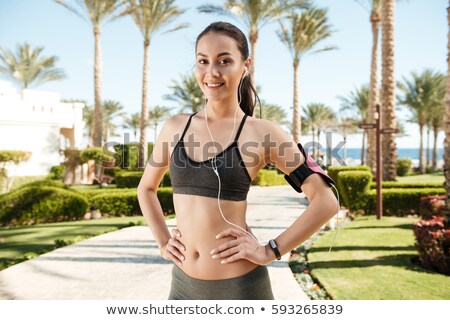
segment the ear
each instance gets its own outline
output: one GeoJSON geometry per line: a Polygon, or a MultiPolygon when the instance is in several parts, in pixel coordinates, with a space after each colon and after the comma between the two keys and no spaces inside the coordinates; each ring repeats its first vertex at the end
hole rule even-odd
{"type": "Polygon", "coordinates": [[[247,71],[246,75],[249,75],[250,73],[250,72],[252,65],[252,61],[250,57],[244,62],[244,65],[247,69],[247,71]]]}

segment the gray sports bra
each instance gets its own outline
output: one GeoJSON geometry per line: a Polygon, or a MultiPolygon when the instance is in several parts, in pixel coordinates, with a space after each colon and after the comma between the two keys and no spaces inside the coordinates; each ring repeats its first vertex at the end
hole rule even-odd
{"type": "MultiPolygon", "coordinates": [[[[169,169],[173,193],[197,195],[217,198],[218,194],[219,181],[212,168],[212,158],[201,162],[195,161],[188,157],[183,139],[193,117],[197,112],[190,115],[189,119],[180,139],[174,148],[170,160],[169,169]]],[[[221,182],[220,199],[240,201],[245,200],[251,183],[251,178],[246,168],[237,145],[237,142],[247,115],[244,115],[241,122],[238,130],[233,142],[221,152],[216,155],[216,163],[221,182]]]]}

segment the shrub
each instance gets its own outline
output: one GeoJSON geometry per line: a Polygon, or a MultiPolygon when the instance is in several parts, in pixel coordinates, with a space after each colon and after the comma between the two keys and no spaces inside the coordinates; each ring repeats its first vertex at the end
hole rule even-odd
{"type": "Polygon", "coordinates": [[[433,215],[434,216],[443,216],[443,211],[445,208],[445,203],[446,195],[444,194],[445,195],[440,195],[438,196],[434,195],[421,197],[420,200],[419,213],[423,220],[431,219],[433,215]]]}
{"type": "Polygon", "coordinates": [[[10,225],[32,224],[74,220],[84,217],[88,204],[84,197],[72,191],[62,189],[53,187],[38,187],[26,187],[15,190],[0,198],[0,222],[1,226],[10,225]]]}
{"type": "Polygon", "coordinates": [[[170,173],[168,170],[164,175],[162,180],[160,184],[160,187],[171,187],[170,173]]]}
{"type": "MultiPolygon", "coordinates": [[[[433,182],[427,183],[415,183],[407,182],[409,183],[404,183],[393,181],[382,181],[382,187],[383,189],[396,188],[441,188],[443,187],[443,183],[431,183],[433,182]]],[[[372,182],[370,185],[371,190],[376,188],[376,182],[372,182]]]]}
{"type": "Polygon", "coordinates": [[[397,161],[397,165],[396,169],[398,177],[399,176],[406,176],[410,174],[413,168],[412,161],[410,158],[399,158],[397,161]]]}
{"type": "MultiPolygon", "coordinates": [[[[431,195],[437,195],[445,193],[445,188],[418,188],[402,189],[390,188],[382,191],[383,199],[383,214],[388,215],[397,215],[401,216],[411,214],[418,214],[419,212],[420,203],[419,199],[424,196],[431,195]]],[[[365,209],[365,213],[371,213],[375,212],[376,206],[376,190],[369,190],[366,195],[367,199],[367,205],[365,209]]]]}
{"type": "Polygon", "coordinates": [[[288,184],[288,183],[284,178],[284,174],[279,174],[277,170],[261,169],[258,173],[254,180],[251,183],[251,185],[266,186],[272,186],[288,184]]]}
{"type": "MultiPolygon", "coordinates": [[[[113,191],[106,193],[101,193],[93,197],[90,202],[91,205],[95,205],[103,213],[107,213],[115,216],[126,215],[142,215],[137,196],[137,190],[129,190],[117,192],[113,191]]],[[[159,188],[157,191],[157,196],[162,208],[163,212],[174,212],[172,188],[159,188]]]]}
{"type": "Polygon", "coordinates": [[[372,176],[371,172],[367,171],[341,171],[338,175],[339,186],[340,194],[346,207],[347,208],[353,211],[357,211],[364,208],[366,204],[367,200],[366,194],[369,190],[369,186],[372,180],[372,176]]]}
{"type": "Polygon", "coordinates": [[[418,251],[420,261],[424,267],[446,275],[450,275],[450,229],[446,229],[444,223],[444,217],[433,216],[431,220],[422,220],[414,224],[413,225],[413,229],[416,239],[415,245],[418,251]]]}
{"type": "Polygon", "coordinates": [[[53,187],[57,188],[68,189],[68,188],[63,182],[59,180],[45,179],[40,179],[42,180],[37,180],[24,184],[17,189],[19,189],[29,187],[53,187]]]}
{"type": "MultiPolygon", "coordinates": [[[[343,192],[344,194],[345,190],[342,190],[341,184],[339,182],[339,172],[344,171],[365,171],[372,172],[370,167],[368,166],[364,166],[361,165],[357,166],[329,166],[327,172],[330,177],[334,180],[336,184],[336,187],[341,195],[343,192]]],[[[340,197],[340,204],[344,206],[344,201],[343,197],[340,197]]]]}
{"type": "Polygon", "coordinates": [[[56,165],[58,166],[53,166],[50,168],[50,172],[47,177],[48,179],[55,180],[62,180],[64,175],[64,171],[65,171],[64,167],[60,165],[56,165]]]}
{"type": "Polygon", "coordinates": [[[137,188],[137,185],[138,186],[143,173],[143,171],[122,171],[116,173],[115,180],[117,188],[137,188]]]}

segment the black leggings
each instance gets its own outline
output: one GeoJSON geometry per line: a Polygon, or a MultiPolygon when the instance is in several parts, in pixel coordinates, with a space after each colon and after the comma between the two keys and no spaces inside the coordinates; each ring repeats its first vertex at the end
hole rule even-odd
{"type": "Polygon", "coordinates": [[[204,280],[191,277],[174,264],[172,270],[171,290],[168,299],[171,300],[274,300],[273,294],[267,267],[259,265],[256,268],[245,274],[234,278],[214,280],[204,280]]]}

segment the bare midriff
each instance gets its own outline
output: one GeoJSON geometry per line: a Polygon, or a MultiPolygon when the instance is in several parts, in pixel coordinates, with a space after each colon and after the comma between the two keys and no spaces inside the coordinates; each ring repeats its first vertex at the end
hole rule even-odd
{"type": "MultiPolygon", "coordinates": [[[[183,252],[185,259],[179,268],[188,275],[194,278],[208,280],[228,279],[240,276],[249,272],[258,266],[258,265],[245,259],[240,259],[236,261],[224,264],[220,263],[224,258],[212,259],[211,250],[228,241],[236,239],[232,235],[218,239],[215,238],[218,233],[229,228],[234,228],[243,232],[243,231],[228,223],[223,219],[218,206],[217,198],[206,197],[202,196],[181,194],[174,194],[173,199],[177,222],[177,227],[181,234],[180,240],[187,249],[183,252]]],[[[224,215],[227,220],[239,226],[245,230],[245,217],[247,206],[247,200],[239,201],[224,200],[220,199],[221,208],[224,215]]]]}

